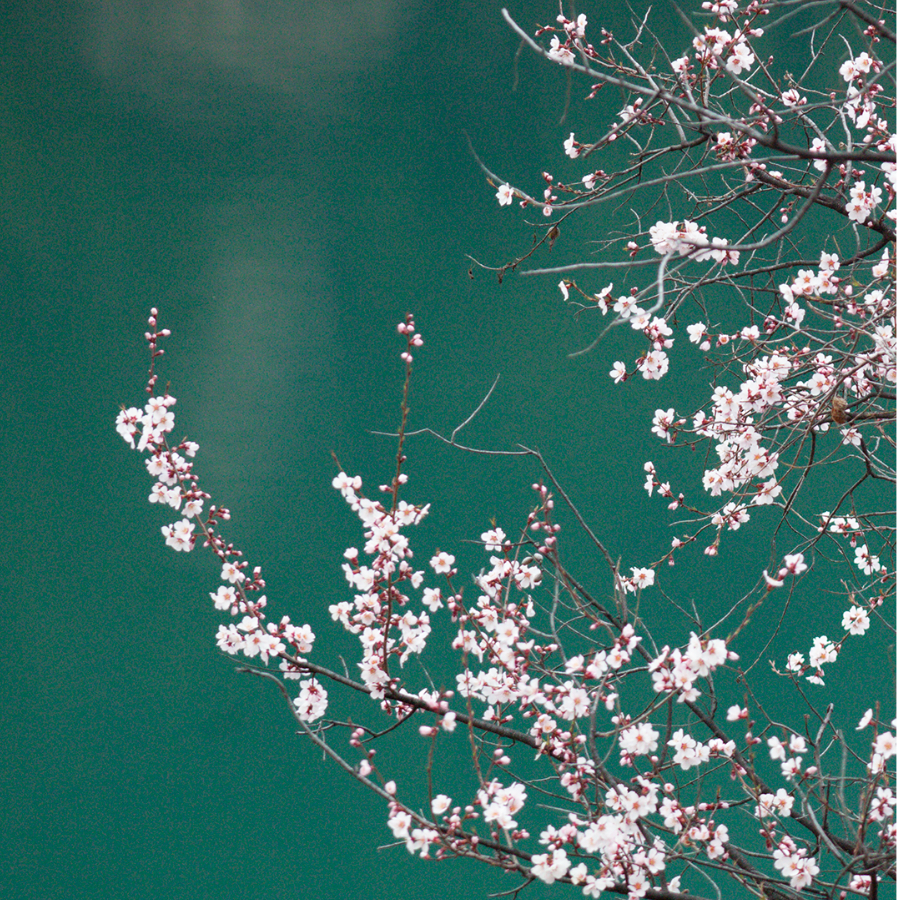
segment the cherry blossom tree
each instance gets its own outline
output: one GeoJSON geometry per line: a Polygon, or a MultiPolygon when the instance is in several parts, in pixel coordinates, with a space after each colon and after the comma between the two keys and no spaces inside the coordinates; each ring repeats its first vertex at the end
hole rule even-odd
{"type": "MultiPolygon", "coordinates": [[[[329,605],[334,626],[359,640],[358,658],[348,671],[309,626],[268,611],[263,575],[223,533],[230,514],[202,489],[192,441],[173,442],[175,397],[156,388],[163,330],[153,309],[147,334],[151,357],[146,404],[119,412],[117,430],[144,458],[154,484],[149,499],[181,516],[161,529],[167,545],[184,553],[202,545],[215,555],[221,582],[208,596],[228,622],[218,627],[217,646],[279,689],[302,734],[347,774],[384,800],[387,833],[421,858],[471,857],[512,874],[515,892],[538,880],[573,895],[669,898],[886,896],[895,882],[895,730],[881,697],[844,696],[828,667],[847,654],[867,666],[893,635],[895,438],[895,155],[892,9],[852,0],[709,0],[683,21],[684,47],[657,39],[652,8],[636,17],[631,35],[615,35],[580,14],[531,30],[504,15],[524,45],[567,74],[571,94],[595,106],[612,91],[625,100],[617,117],[563,142],[560,163],[574,170],[565,180],[541,172],[537,191],[485,170],[501,207],[519,206],[536,225],[533,245],[490,271],[541,274],[598,336],[579,352],[610,353],[610,381],[666,382],[675,353],[694,354],[708,391],[689,409],[678,389],[645,427],[656,448],[636,476],[673,526],[671,545],[627,568],[536,450],[518,448],[537,468],[532,511],[483,531],[484,568],[461,575],[452,545],[420,562],[413,529],[428,513],[427,486],[408,485],[404,467],[415,433],[408,426],[414,357],[423,343],[411,314],[398,326],[405,374],[393,472],[374,492],[342,470],[332,482],[361,525],[361,547],[337,548],[350,593],[329,605]],[[669,573],[733,551],[758,519],[770,537],[727,612],[710,621],[688,598],[666,592],[669,573]],[[428,783],[425,795],[406,788],[403,769],[381,762],[380,747],[397,730],[415,733],[428,783]],[[533,260],[597,215],[618,229],[570,261],[539,269],[533,260]],[[588,538],[604,574],[604,591],[592,590],[566,554],[565,516],[588,538]],[[791,622],[790,598],[807,584],[828,587],[821,622],[791,622]],[[760,627],[805,641],[768,665],[752,634],[760,627]],[[353,722],[330,715],[334,695],[357,695],[353,722]],[[791,74],[762,48],[792,46],[791,74]],[[450,688],[435,688],[428,671],[437,666],[455,673],[450,688]],[[464,776],[440,763],[451,751],[468,767],[464,776]],[[778,710],[767,699],[766,680],[778,684],[778,710]],[[680,454],[702,462],[702,468],[670,464],[680,454]]],[[[463,453],[457,430],[441,439],[463,453]]]]}

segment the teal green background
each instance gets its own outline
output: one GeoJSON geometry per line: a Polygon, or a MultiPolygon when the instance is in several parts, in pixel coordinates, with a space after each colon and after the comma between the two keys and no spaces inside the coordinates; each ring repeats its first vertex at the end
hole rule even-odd
{"type": "MultiPolygon", "coordinates": [[[[219,575],[211,556],[168,552],[158,530],[170,517],[145,501],[152,482],[112,426],[118,406],[141,403],[147,359],[142,335],[151,305],[172,333],[159,369],[177,399],[175,431],[199,442],[201,485],[234,513],[227,533],[265,573],[271,612],[312,623],[325,659],[333,632],[326,606],[348,596],[340,567],[342,550],[360,543],[358,526],[332,487],[332,454],[373,488],[392,473],[393,443],[370,433],[397,428],[402,369],[395,325],[411,310],[426,341],[416,358],[410,426],[449,431],[472,411],[499,373],[494,398],[465,434],[481,447],[537,446],[626,566],[658,557],[671,539],[659,503],[640,490],[643,460],[662,454],[649,433],[648,411],[672,404],[667,384],[613,387],[607,373],[617,350],[567,357],[594,337],[593,322],[576,322],[551,281],[473,273],[467,253],[495,265],[530,247],[533,231],[518,210],[501,210],[467,146],[467,136],[491,169],[538,192],[540,170],[568,177],[561,142],[584,123],[614,118],[618,105],[573,108],[564,124],[565,74],[522,54],[494,3],[403,3],[98,3],[10,4],[3,21],[0,132],[2,136],[2,453],[3,764],[0,773],[0,897],[38,900],[127,897],[131,900],[483,896],[512,882],[468,862],[422,863],[390,843],[383,805],[334,770],[294,735],[292,721],[269,685],[239,676],[213,643],[220,616],[207,599],[219,575]]],[[[409,443],[409,499],[434,505],[418,536],[421,559],[440,547],[480,565],[463,541],[476,539],[493,518],[512,532],[531,506],[532,462],[466,457],[421,437],[409,443]]],[[[602,221],[569,230],[540,265],[581,255],[602,221]]],[[[714,564],[709,601],[748,560],[739,553],[714,564]]],[[[510,3],[524,25],[553,20],[554,4],[510,3]]],[[[603,9],[602,24],[623,28],[622,9],[603,9]]],[[[694,390],[703,382],[685,362],[675,369],[694,390]]]]}

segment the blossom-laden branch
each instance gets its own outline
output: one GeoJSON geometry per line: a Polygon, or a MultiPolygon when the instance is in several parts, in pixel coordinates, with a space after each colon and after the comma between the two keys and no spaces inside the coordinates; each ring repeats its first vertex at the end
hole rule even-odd
{"type": "Polygon", "coordinates": [[[689,51],[657,71],[653,60],[670,58],[645,17],[627,44],[601,28],[598,50],[588,42],[586,16],[564,17],[533,35],[511,26],[534,51],[589,81],[589,101],[611,86],[630,94],[618,120],[585,142],[565,140],[566,157],[585,160],[626,144],[631,158],[567,184],[543,173],[543,196],[533,196],[490,173],[500,205],[538,208],[550,220],[543,238],[498,275],[561,241],[571,223],[605,203],[627,200],[640,215],[626,229],[619,259],[565,263],[547,271],[588,278],[598,267],[615,271],[625,284],[594,285],[564,277],[558,288],[580,316],[608,317],[592,350],[614,326],[628,326],[642,346],[633,364],[612,363],[612,379],[666,382],[675,338],[692,303],[700,312],[685,332],[709,368],[712,397],[693,413],[657,409],[649,431],[668,448],[710,448],[695,492],[676,490],[652,460],[643,464],[644,488],[682,518],[672,544],[624,566],[539,453],[524,447],[496,452],[461,445],[456,436],[485,406],[494,388],[448,437],[408,426],[414,356],[424,344],[411,315],[398,325],[405,375],[392,476],[370,497],[359,478],[340,471],[332,483],[362,526],[361,546],[344,549],[342,567],[351,596],[329,604],[332,621],[359,645],[352,669],[306,625],[269,617],[263,576],[222,533],[229,511],[211,504],[195,470],[196,443],[172,441],[175,398],[157,388],[161,338],[156,309],[149,316],[147,403],[119,412],[116,429],[141,454],[154,481],[149,500],[182,516],[161,529],[167,545],[185,553],[200,544],[215,555],[221,583],[209,598],[231,622],[219,626],[215,641],[246,670],[277,684],[302,734],[337,766],[386,802],[388,829],[412,854],[477,858],[528,883],[539,881],[583,894],[685,900],[730,896],[789,898],[878,894],[878,884],[895,877],[895,732],[877,700],[842,712],[858,723],[856,736],[839,725],[835,701],[823,705],[815,692],[828,693],[828,666],[891,625],[883,610],[894,597],[894,527],[886,485],[894,481],[895,351],[895,138],[888,127],[890,65],[882,62],[877,45],[893,35],[876,8],[844,0],[822,7],[824,28],[814,34],[804,78],[781,83],[755,49],[772,11],[786,24],[799,4],[708,0],[701,7],[720,24],[692,30],[689,51]],[[445,548],[420,565],[411,532],[429,513],[429,504],[407,501],[406,445],[428,432],[460,452],[531,458],[538,468],[533,507],[518,528],[493,524],[479,536],[486,562],[474,578],[460,577],[456,555],[445,548]],[[841,638],[810,634],[812,645],[766,675],[782,679],[790,722],[765,701],[757,663],[763,656],[748,628],[784,598],[782,618],[814,569],[832,578],[841,638]],[[689,598],[667,596],[667,568],[724,552],[751,517],[774,514],[769,554],[732,598],[728,610],[710,622],[689,598]],[[377,754],[399,734],[420,747],[427,787],[419,794],[412,767],[394,769],[377,754]],[[562,541],[570,520],[598,553],[587,577],[578,576],[562,541]],[[843,20],[860,25],[845,37],[846,59],[834,73],[824,64],[843,20]],[[667,643],[644,597],[668,611],[667,643]],[[657,203],[670,214],[644,228],[657,203]],[[336,718],[336,694],[353,713],[336,718]]]}
{"type": "MultiPolygon", "coordinates": [[[[561,233],[604,203],[628,201],[634,211],[660,204],[685,213],[600,243],[606,251],[622,250],[625,258],[581,261],[532,270],[529,274],[565,274],[558,290],[582,317],[599,314],[608,320],[584,352],[596,349],[614,326],[629,326],[640,337],[635,361],[614,360],[609,376],[615,381],[667,379],[678,325],[696,307],[699,320],[686,325],[687,338],[702,352],[715,389],[707,405],[682,414],[673,407],[656,411],[650,431],[672,447],[711,443],[714,461],[701,475],[710,503],[691,501],[646,462],[646,489],[695,517],[701,526],[673,541],[673,554],[707,534],[706,553],[716,556],[727,532],[736,531],[764,506],[780,507],[788,528],[807,532],[805,547],[816,546],[823,532],[848,533],[832,519],[860,521],[877,546],[859,545],[860,527],[848,536],[858,570],[886,583],[895,545],[893,523],[859,507],[869,482],[895,479],[896,361],[895,236],[896,138],[888,126],[895,99],[885,91],[892,65],[881,62],[876,46],[890,31],[854,4],[841,4],[831,12],[865,21],[865,51],[851,52],[835,73],[823,65],[837,29],[813,33],[804,84],[778,85],[772,60],[761,59],[753,48],[770,12],[797,12],[798,4],[705,2],[702,8],[725,24],[694,29],[689,52],[672,60],[643,19],[636,38],[627,44],[601,28],[599,48],[588,42],[585,15],[526,33],[504,13],[524,42],[547,59],[588,80],[590,102],[612,86],[631,95],[617,122],[584,142],[570,134],[562,149],[575,162],[627,145],[630,157],[612,156],[613,170],[593,168],[578,181],[562,182],[545,172],[543,197],[533,196],[490,173],[500,206],[538,207],[561,233]],[[796,502],[801,487],[809,495],[836,466],[848,472],[851,459],[860,467],[852,489],[816,517],[796,502]],[[590,269],[624,273],[624,283],[589,284],[590,269]],[[635,280],[646,265],[655,267],[656,279],[635,280]],[[636,59],[636,46],[646,47],[647,61],[636,59]],[[840,445],[823,436],[837,430],[840,445]],[[587,272],[578,283],[568,273],[587,272]]],[[[535,252],[494,269],[501,275],[535,252]]],[[[870,613],[860,608],[852,614],[862,623],[870,613]]]]}

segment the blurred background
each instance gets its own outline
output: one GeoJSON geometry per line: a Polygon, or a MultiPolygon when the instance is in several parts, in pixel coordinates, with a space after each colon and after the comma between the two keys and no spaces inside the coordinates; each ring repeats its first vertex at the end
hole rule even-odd
{"type": "MultiPolygon", "coordinates": [[[[383,808],[301,742],[270,684],[243,677],[215,647],[217,565],[199,550],[185,557],[165,549],[159,528],[172,517],[146,502],[152,481],[113,429],[117,409],[142,403],[147,361],[143,335],[151,305],[172,333],[158,371],[177,399],[175,432],[198,442],[201,485],[234,513],[227,534],[265,574],[271,612],[313,625],[323,654],[334,631],[326,607],[349,596],[340,568],[344,547],[360,544],[357,523],[332,487],[332,454],[373,488],[392,474],[393,443],[371,432],[396,430],[402,378],[396,323],[412,311],[426,344],[416,357],[410,426],[448,432],[472,411],[499,374],[496,393],[466,433],[474,445],[494,448],[537,447],[626,567],[657,558],[671,540],[660,504],[640,490],[651,438],[647,413],[673,402],[667,384],[613,387],[607,373],[617,348],[568,358],[596,335],[596,321],[576,322],[552,280],[508,275],[501,286],[467,257],[496,266],[527,250],[546,226],[498,204],[467,142],[493,171],[537,194],[542,170],[572,180],[561,145],[570,132],[611,121],[621,105],[613,95],[584,109],[579,85],[566,119],[566,75],[523,52],[493,2],[424,3],[413,0],[140,2],[129,0],[36,4],[15,0],[4,7],[0,88],[2,151],[2,442],[3,765],[0,774],[0,897],[39,900],[127,897],[132,900],[482,896],[513,884],[467,862],[424,863],[391,844],[383,808]]],[[[465,456],[422,436],[409,443],[409,500],[433,505],[416,537],[425,560],[439,547],[459,555],[492,521],[513,532],[532,504],[533,462],[465,456]]],[[[535,265],[583,257],[600,232],[571,229],[535,265]]],[[[554,2],[509,2],[511,13],[527,29],[554,21],[554,2]]],[[[589,23],[628,32],[625,4],[587,6],[589,23]]],[[[698,376],[675,362],[687,386],[698,376]]],[[[739,553],[721,566],[745,564],[739,553]]]]}

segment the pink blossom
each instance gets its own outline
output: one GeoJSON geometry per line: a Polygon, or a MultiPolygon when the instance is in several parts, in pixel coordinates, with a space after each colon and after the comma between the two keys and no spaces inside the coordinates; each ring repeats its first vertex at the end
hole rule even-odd
{"type": "Polygon", "coordinates": [[[430,564],[435,573],[439,574],[452,572],[455,559],[453,555],[440,551],[431,559],[430,564]]]}
{"type": "Polygon", "coordinates": [[[547,52],[548,58],[564,66],[572,66],[575,62],[575,55],[568,47],[560,43],[559,39],[555,36],[551,38],[550,48],[547,52]]]}

